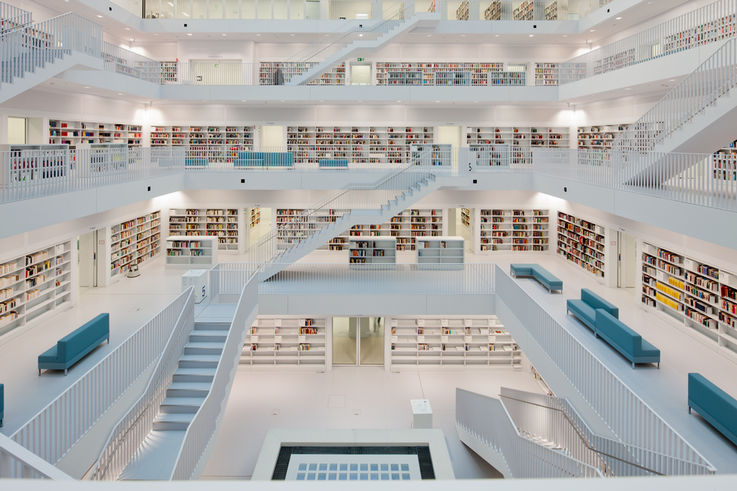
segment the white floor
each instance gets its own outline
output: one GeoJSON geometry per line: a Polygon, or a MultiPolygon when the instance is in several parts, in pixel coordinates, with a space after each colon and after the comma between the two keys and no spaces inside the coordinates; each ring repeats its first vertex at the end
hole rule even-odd
{"type": "MultiPolygon", "coordinates": [[[[635,291],[610,289],[599,284],[590,274],[554,255],[467,254],[467,262],[494,262],[506,268],[510,262],[539,262],[565,281],[564,295],[549,295],[532,280],[519,280],[521,284],[558,317],[627,382],[680,433],[699,447],[721,469],[737,470],[735,447],[728,444],[697,416],[689,416],[686,407],[686,374],[698,370],[730,394],[737,395],[737,356],[717,347],[715,343],[663,314],[644,307],[635,291]],[[580,287],[591,288],[620,307],[622,320],[662,350],[661,370],[645,367],[632,370],[629,364],[573,319],[565,316],[565,298],[578,297],[580,287]]],[[[457,385],[494,395],[503,381],[497,379],[498,369],[388,374],[379,369],[336,369],[327,374],[251,371],[242,367],[238,374],[222,431],[206,473],[212,477],[248,477],[260,443],[260,436],[269,426],[333,424],[340,427],[404,427],[408,425],[408,400],[416,394],[438,399],[437,420],[446,431],[459,478],[483,475],[486,471],[452,437],[452,392],[457,385]],[[449,413],[442,416],[443,406],[449,413]]],[[[0,382],[5,383],[5,434],[11,434],[38,411],[175,297],[179,290],[180,271],[166,271],[159,259],[142,268],[142,275],[135,279],[123,279],[109,287],[83,291],[77,306],[0,337],[0,382]],[[36,357],[50,347],[62,336],[100,312],[111,312],[111,344],[102,346],[72,369],[67,377],[57,372],[37,376],[36,357]]],[[[344,254],[320,251],[307,256],[302,262],[347,262],[344,254]]],[[[536,390],[528,371],[511,372],[517,387],[536,390]]],[[[242,256],[220,255],[223,262],[243,260],[242,256]]],[[[399,254],[399,262],[413,262],[413,254],[399,254]]]]}

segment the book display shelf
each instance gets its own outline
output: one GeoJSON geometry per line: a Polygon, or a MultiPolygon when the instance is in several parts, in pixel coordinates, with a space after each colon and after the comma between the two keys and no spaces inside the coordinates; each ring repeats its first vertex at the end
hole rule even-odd
{"type": "Polygon", "coordinates": [[[630,124],[617,124],[613,125],[603,125],[578,127],[577,132],[577,145],[579,149],[601,149],[606,150],[611,149],[612,143],[620,133],[626,131],[630,128],[630,124]]]}
{"type": "Polygon", "coordinates": [[[604,228],[594,223],[562,212],[558,212],[558,228],[557,253],[599,278],[605,278],[605,247],[606,241],[604,228]]]}
{"type": "Polygon", "coordinates": [[[526,85],[526,71],[512,70],[510,66],[503,63],[481,62],[376,62],[376,77],[377,85],[383,86],[398,85],[447,86],[476,86],[505,85],[522,86],[526,85]]]}
{"type": "Polygon", "coordinates": [[[250,209],[249,220],[249,228],[253,228],[260,224],[261,222],[261,209],[259,208],[252,208],[250,209]]]}
{"type": "Polygon", "coordinates": [[[392,266],[396,264],[396,239],[388,237],[377,237],[360,236],[356,237],[351,237],[349,244],[349,264],[351,268],[361,268],[365,266],[392,266]]]}
{"type": "Polygon", "coordinates": [[[631,48],[594,62],[593,73],[596,75],[623,68],[634,64],[636,60],[635,52],[635,48],[631,48]]]}
{"type": "Polygon", "coordinates": [[[662,50],[664,55],[696,47],[734,37],[737,32],[737,18],[734,13],[719,18],[689,29],[664,37],[662,50]]]}
{"type": "Polygon", "coordinates": [[[166,267],[207,267],[214,266],[216,259],[216,250],[215,248],[216,238],[203,236],[199,237],[183,236],[169,236],[166,240],[166,267]]]}
{"type": "Polygon", "coordinates": [[[110,274],[113,279],[127,272],[133,264],[137,265],[158,255],[160,248],[160,211],[156,211],[142,216],[113,225],[110,230],[111,255],[110,260],[110,274]]]}
{"type": "Polygon", "coordinates": [[[287,130],[287,150],[292,153],[296,164],[318,164],[320,159],[348,159],[351,163],[368,164],[409,164],[411,156],[410,147],[414,144],[432,144],[434,140],[434,127],[373,127],[359,127],[291,126],[287,130]]]}
{"type": "Polygon", "coordinates": [[[394,317],[391,321],[391,363],[393,367],[430,365],[435,366],[451,365],[460,366],[496,366],[517,367],[521,366],[522,354],[517,344],[496,316],[470,316],[468,317],[424,318],[408,317],[394,317]]]}
{"type": "MultiPolygon", "coordinates": [[[[472,151],[481,152],[488,149],[487,145],[509,145],[509,164],[532,164],[532,148],[569,148],[569,128],[539,127],[468,127],[466,135],[466,143],[472,151]]],[[[492,157],[489,163],[496,162],[492,157]]]]}
{"type": "Polygon", "coordinates": [[[469,0],[462,0],[456,10],[456,20],[469,20],[469,0]]]}
{"type": "Polygon", "coordinates": [[[56,182],[70,175],[70,160],[69,147],[65,145],[0,145],[0,185],[9,188],[22,188],[25,186],[56,182]]]}
{"type": "MultiPolygon", "coordinates": [[[[308,210],[302,209],[276,209],[277,247],[280,251],[304,239],[310,235],[324,224],[335,221],[349,210],[340,210],[334,209],[314,211],[309,217],[307,214],[308,210]]],[[[346,234],[340,240],[336,237],[327,244],[318,249],[341,250],[347,245],[346,234]]]]}
{"type": "Polygon", "coordinates": [[[559,64],[555,63],[535,63],[535,85],[540,86],[559,86],[559,64]]]}
{"type": "Polygon", "coordinates": [[[177,83],[179,79],[178,76],[178,60],[173,61],[161,61],[159,65],[161,83],[164,84],[177,83]]]}
{"type": "Polygon", "coordinates": [[[642,243],[642,303],[665,312],[725,347],[737,353],[737,275],[723,270],[693,258],[647,243],[642,243]]]}
{"type": "MultiPolygon", "coordinates": [[[[289,82],[292,77],[299,75],[319,63],[314,62],[260,62],[259,69],[259,85],[282,85],[289,82]]],[[[345,63],[341,63],[332,69],[324,73],[318,78],[312,81],[308,82],[308,85],[345,85],[345,63]]]]}
{"type": "Polygon", "coordinates": [[[545,20],[558,20],[559,13],[558,12],[558,0],[554,0],[546,5],[544,12],[545,16],[545,20]]]}
{"type": "Polygon", "coordinates": [[[416,239],[417,261],[418,269],[445,270],[459,270],[464,268],[464,256],[465,242],[462,237],[454,236],[439,236],[441,237],[420,238],[416,239]]]}
{"type": "Polygon", "coordinates": [[[461,220],[462,224],[466,227],[470,227],[471,225],[471,210],[468,208],[461,208],[460,212],[461,214],[461,220]]]}
{"type": "Polygon", "coordinates": [[[193,237],[213,237],[217,239],[218,250],[238,252],[240,243],[239,236],[239,216],[238,209],[224,208],[215,208],[199,209],[188,208],[184,209],[169,209],[169,234],[193,237]]]}
{"type": "Polygon", "coordinates": [[[0,335],[26,324],[47,312],[66,305],[72,305],[72,274],[71,270],[72,258],[71,242],[65,241],[42,249],[38,249],[17,257],[6,259],[0,262],[0,335]]]}
{"type": "Polygon", "coordinates": [[[297,366],[325,370],[327,361],[326,353],[327,339],[327,318],[311,318],[264,316],[258,316],[247,334],[241,356],[240,363],[246,365],[257,366],[261,365],[270,366],[284,365],[293,367],[297,366]]]}
{"type": "Polygon", "coordinates": [[[480,209],[480,252],[501,251],[528,252],[544,252],[549,250],[549,210],[537,209],[480,209]]]}
{"type": "Polygon", "coordinates": [[[212,163],[232,163],[238,157],[238,153],[242,151],[252,151],[254,147],[254,126],[234,125],[217,125],[163,126],[152,126],[150,137],[151,147],[184,147],[188,158],[205,159],[212,163]]]}
{"type": "Polygon", "coordinates": [[[501,0],[492,0],[489,5],[484,11],[484,20],[502,20],[502,4],[501,0]]]}
{"type": "Polygon", "coordinates": [[[143,126],[120,123],[85,122],[77,121],[70,121],[51,119],[49,123],[49,144],[62,144],[74,147],[84,144],[117,143],[126,144],[131,147],[141,147],[143,126]]]}
{"type": "Polygon", "coordinates": [[[513,20],[534,20],[534,0],[523,0],[513,11],[513,20]]]}
{"type": "Polygon", "coordinates": [[[414,144],[410,146],[410,151],[412,162],[416,165],[425,165],[451,167],[452,163],[452,144],[441,144],[419,145],[414,144]]]}
{"type": "Polygon", "coordinates": [[[737,139],[731,143],[729,147],[723,148],[717,151],[714,155],[713,163],[714,162],[713,176],[716,180],[737,180],[737,139]]]}

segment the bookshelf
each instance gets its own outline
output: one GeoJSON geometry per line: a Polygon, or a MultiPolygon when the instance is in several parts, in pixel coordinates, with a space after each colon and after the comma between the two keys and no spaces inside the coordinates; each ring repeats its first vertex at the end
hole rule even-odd
{"type": "Polygon", "coordinates": [[[559,13],[558,10],[558,0],[554,0],[546,5],[544,10],[545,20],[558,20],[559,13]]]}
{"type": "MultiPolygon", "coordinates": [[[[289,82],[292,77],[299,75],[318,64],[317,62],[260,62],[259,67],[259,85],[282,85],[289,82]]],[[[345,63],[341,63],[332,69],[322,74],[318,79],[308,82],[308,85],[345,85],[345,63]]]]}
{"type": "Polygon", "coordinates": [[[555,63],[535,63],[535,85],[540,86],[559,86],[559,64],[555,63]]]}
{"type": "Polygon", "coordinates": [[[503,251],[526,252],[544,252],[549,250],[549,210],[537,209],[480,209],[480,252],[503,251]]]}
{"type": "Polygon", "coordinates": [[[430,269],[455,270],[464,268],[464,254],[465,242],[462,237],[454,236],[441,236],[439,237],[432,237],[418,238],[416,241],[417,259],[418,269],[430,269]]]}
{"type": "Polygon", "coordinates": [[[606,242],[605,231],[603,227],[594,223],[562,212],[558,212],[558,228],[557,253],[591,273],[596,277],[605,278],[605,248],[606,242]]]}
{"type": "Polygon", "coordinates": [[[260,315],[254,322],[246,337],[240,360],[240,364],[254,366],[274,366],[283,365],[292,367],[296,366],[324,370],[327,362],[326,352],[327,348],[327,318],[312,318],[264,316],[260,315]]]}
{"type": "Polygon", "coordinates": [[[166,240],[166,263],[167,267],[175,267],[210,266],[214,265],[216,260],[215,237],[201,236],[199,237],[171,235],[166,240]]]}
{"type": "Polygon", "coordinates": [[[0,335],[31,322],[45,313],[72,303],[72,252],[70,240],[40,249],[35,249],[23,255],[3,260],[0,264],[0,335]]]}
{"type": "Polygon", "coordinates": [[[466,227],[470,227],[471,225],[471,210],[468,208],[461,208],[460,212],[461,214],[461,220],[462,224],[466,227]]]}
{"type": "Polygon", "coordinates": [[[730,14],[707,22],[698,26],[669,35],[664,38],[662,50],[664,54],[669,54],[733,37],[737,34],[736,14],[730,14]]]}
{"type": "Polygon", "coordinates": [[[489,155],[488,145],[509,145],[509,151],[508,161],[512,164],[532,164],[532,149],[536,147],[543,148],[566,148],[570,147],[569,138],[569,128],[559,127],[467,127],[466,142],[472,151],[476,152],[484,163],[488,161],[489,165],[507,165],[501,160],[503,154],[500,150],[499,156],[495,158],[493,150],[489,155]]]}
{"type": "Polygon", "coordinates": [[[713,160],[713,175],[716,180],[737,180],[737,139],[730,144],[731,145],[715,152],[713,160]]]}
{"type": "Polygon", "coordinates": [[[376,84],[382,86],[400,85],[441,86],[472,86],[509,85],[522,86],[526,85],[526,75],[525,71],[512,70],[510,65],[504,63],[484,62],[376,62],[376,84]]]}
{"type": "Polygon", "coordinates": [[[469,162],[472,167],[503,166],[508,166],[510,162],[511,153],[508,145],[504,144],[494,145],[484,144],[470,145],[469,147],[471,162],[469,162]]]}
{"type": "Polygon", "coordinates": [[[193,237],[213,237],[217,239],[218,251],[238,251],[240,242],[239,237],[239,214],[238,209],[230,208],[211,208],[199,209],[188,208],[184,209],[169,209],[169,234],[193,237]]]}
{"type": "Polygon", "coordinates": [[[9,188],[21,188],[28,185],[33,185],[58,181],[68,176],[70,171],[70,158],[68,145],[0,145],[1,158],[0,159],[0,185],[9,188]]]}
{"type": "Polygon", "coordinates": [[[513,20],[534,20],[534,0],[523,0],[513,11],[513,20]]]}
{"type": "Polygon", "coordinates": [[[410,154],[412,161],[415,165],[422,165],[441,166],[448,167],[452,165],[452,144],[440,144],[420,145],[412,144],[410,147],[410,154]],[[425,159],[429,158],[429,162],[425,159]]]}
{"type": "Polygon", "coordinates": [[[642,302],[647,306],[655,308],[669,314],[673,317],[732,351],[737,351],[737,275],[723,270],[704,262],[649,243],[642,243],[642,302]]]}
{"type": "Polygon", "coordinates": [[[404,127],[366,127],[288,126],[287,131],[287,150],[292,153],[296,164],[318,164],[320,159],[348,159],[351,163],[370,164],[409,164],[411,156],[411,144],[430,144],[434,143],[434,128],[425,126],[413,127],[408,126],[404,127]]]}
{"type": "Polygon", "coordinates": [[[253,228],[260,224],[261,222],[261,209],[259,208],[252,208],[250,209],[249,220],[249,228],[253,228]]]}
{"type": "Polygon", "coordinates": [[[387,237],[355,236],[350,238],[349,247],[349,264],[351,268],[361,268],[365,266],[380,265],[387,266],[396,264],[396,238],[387,237]]]}
{"type": "Polygon", "coordinates": [[[630,124],[614,124],[612,125],[603,125],[578,127],[577,132],[577,145],[579,149],[602,149],[606,150],[611,149],[612,143],[617,137],[621,133],[626,131],[630,128],[630,124]]]}
{"type": "Polygon", "coordinates": [[[49,144],[56,145],[67,145],[74,147],[84,144],[96,144],[109,143],[126,144],[131,147],[138,147],[142,146],[143,129],[141,125],[118,123],[86,122],[49,119],[49,144]]]}
{"type": "Polygon", "coordinates": [[[391,321],[391,366],[400,369],[404,366],[492,366],[521,367],[522,353],[517,344],[496,316],[470,316],[468,317],[423,318],[415,317],[394,317],[391,321]]]}
{"type": "Polygon", "coordinates": [[[484,20],[502,20],[502,4],[501,0],[492,0],[489,5],[484,12],[484,20]]]}
{"type": "Polygon", "coordinates": [[[469,0],[462,0],[456,10],[456,20],[469,20],[469,0]]]}
{"type": "Polygon", "coordinates": [[[184,147],[188,157],[206,159],[211,163],[232,163],[237,157],[239,151],[252,151],[254,147],[254,126],[234,125],[219,125],[208,124],[184,126],[180,125],[166,126],[159,125],[151,127],[150,140],[151,147],[184,147]]]}
{"type": "MultiPolygon", "coordinates": [[[[396,251],[414,251],[416,239],[420,237],[435,237],[444,235],[444,227],[445,221],[443,209],[408,209],[391,218],[388,223],[377,225],[356,225],[345,233],[335,237],[331,241],[320,248],[336,251],[348,250],[350,238],[363,236],[376,237],[391,237],[396,239],[396,251]]],[[[316,223],[328,223],[334,221],[349,210],[327,210],[319,214],[313,214],[309,220],[304,216],[305,210],[301,209],[276,209],[277,247],[282,250],[305,237],[316,227],[316,223]]]]}
{"type": "Polygon", "coordinates": [[[623,68],[634,64],[636,60],[635,52],[635,48],[631,48],[614,54],[594,62],[593,73],[596,75],[623,68]]]}
{"type": "Polygon", "coordinates": [[[160,248],[160,211],[156,211],[149,214],[141,216],[113,225],[110,230],[110,245],[111,249],[110,264],[110,276],[114,278],[127,272],[132,264],[139,264],[158,255],[160,248]]]}
{"type": "Polygon", "coordinates": [[[178,60],[173,61],[161,61],[159,65],[161,83],[166,84],[177,83],[179,79],[178,74],[178,60]]]}

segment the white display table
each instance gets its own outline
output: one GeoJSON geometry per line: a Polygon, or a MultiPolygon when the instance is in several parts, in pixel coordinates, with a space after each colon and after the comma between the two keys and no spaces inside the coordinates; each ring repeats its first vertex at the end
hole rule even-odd
{"type": "Polygon", "coordinates": [[[432,409],[429,400],[425,399],[414,399],[410,401],[413,416],[412,427],[416,429],[432,429],[432,409]]]}

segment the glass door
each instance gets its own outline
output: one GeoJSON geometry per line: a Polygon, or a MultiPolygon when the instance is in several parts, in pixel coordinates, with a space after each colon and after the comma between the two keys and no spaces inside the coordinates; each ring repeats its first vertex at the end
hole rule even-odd
{"type": "Polygon", "coordinates": [[[333,366],[384,366],[384,317],[333,317],[332,344],[333,366]]]}

